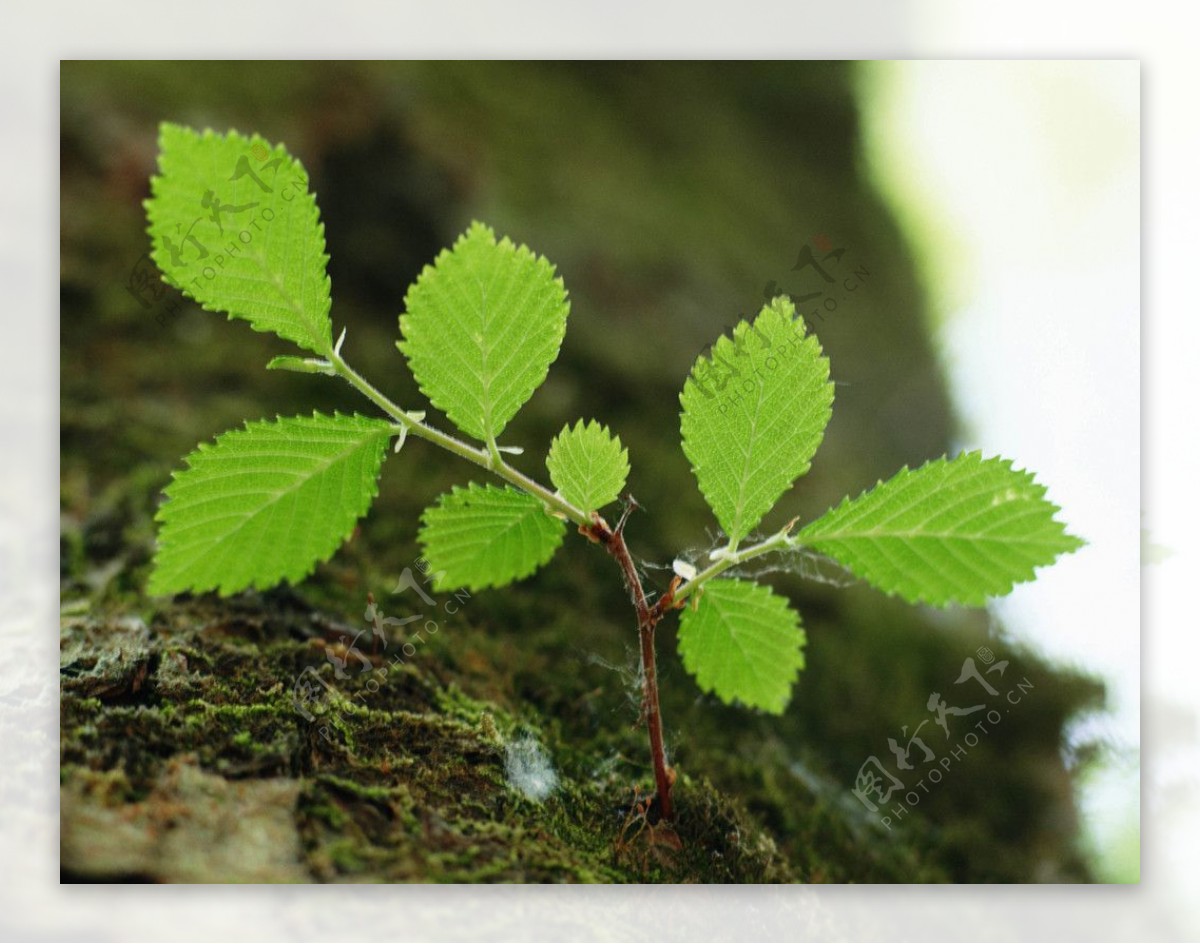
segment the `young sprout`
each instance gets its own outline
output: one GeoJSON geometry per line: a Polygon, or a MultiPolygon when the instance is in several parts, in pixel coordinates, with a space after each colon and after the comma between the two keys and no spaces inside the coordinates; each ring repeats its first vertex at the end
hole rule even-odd
{"type": "MultiPolygon", "coordinates": [[[[702,690],[759,711],[782,713],[803,663],[804,630],[788,600],[763,584],[726,573],[760,557],[817,553],[833,559],[857,577],[913,603],[981,605],[1083,543],[1067,533],[1042,485],[1006,460],[968,453],[907,469],[805,525],[759,531],[783,494],[809,470],[830,418],[834,393],[828,359],[787,296],[779,296],[718,340],[693,366],[680,395],[682,448],[726,540],[702,569],[677,558],[669,590],[651,602],[625,541],[631,497],[614,527],[600,514],[624,493],[630,461],[618,437],[594,419],[567,424],[548,446],[549,486],[507,464],[522,449],[497,444],[507,425],[545,379],[563,340],[570,303],[551,263],[477,222],[427,267],[406,294],[397,345],[427,400],[449,418],[457,435],[426,423],[424,411],[401,408],[356,371],[341,354],[345,331],[333,343],[324,231],[304,168],[281,146],[233,132],[222,134],[163,124],[158,169],[147,205],[154,260],[170,283],[207,308],[288,340],[309,356],[280,355],[267,367],[338,376],[370,401],[372,415],[313,414],[249,422],[194,451],[166,489],[149,592],[215,591],[224,594],[301,580],[338,549],[370,506],[390,440],[397,452],[415,437],[467,460],[500,484],[472,482],[444,494],[423,514],[419,537],[437,589],[498,587],[529,576],[554,555],[570,525],[612,555],[633,600],[641,660],[642,705],[650,743],[658,816],[671,820],[674,771],[668,766],[658,692],[654,630],[665,616],[679,609],[678,654],[702,690]],[[196,212],[206,194],[210,214],[196,212]]],[[[509,779],[535,800],[552,791],[555,778],[537,745],[509,747],[509,779]]]]}

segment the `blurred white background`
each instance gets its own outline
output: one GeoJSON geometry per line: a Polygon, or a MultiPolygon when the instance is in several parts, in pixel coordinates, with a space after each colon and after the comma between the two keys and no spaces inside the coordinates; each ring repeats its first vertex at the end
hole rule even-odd
{"type": "Polygon", "coordinates": [[[915,243],[931,298],[942,357],[965,428],[959,447],[1012,458],[1046,484],[1070,530],[1090,543],[991,607],[1004,626],[1048,658],[1102,678],[1108,688],[1108,711],[1082,720],[1072,733],[1072,746],[1098,740],[1105,746],[1080,798],[1099,879],[1137,882],[1139,853],[1140,533],[1139,64],[1134,61],[927,61],[870,64],[861,81],[870,165],[915,243]]]}

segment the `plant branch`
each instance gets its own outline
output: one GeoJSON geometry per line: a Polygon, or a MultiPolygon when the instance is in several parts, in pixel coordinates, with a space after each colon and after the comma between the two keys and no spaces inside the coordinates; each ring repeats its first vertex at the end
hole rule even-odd
{"type": "Polygon", "coordinates": [[[489,449],[479,449],[417,419],[394,403],[346,363],[338,353],[329,356],[333,371],[407,429],[410,434],[426,440],[493,473],[514,486],[540,499],[550,508],[580,526],[588,526],[592,521],[585,512],[546,487],[508,465],[492,442],[489,449]]]}
{"type": "Polygon", "coordinates": [[[780,531],[768,539],[737,551],[732,550],[728,547],[718,553],[718,559],[676,590],[673,597],[674,606],[682,606],[684,602],[702,588],[705,583],[730,569],[754,558],[785,548],[793,548],[799,546],[796,538],[789,535],[795,524],[795,518],[780,531]]]}
{"type": "Polygon", "coordinates": [[[643,585],[623,536],[624,524],[631,507],[637,506],[631,497],[630,503],[616,528],[609,528],[598,514],[590,527],[580,529],[584,534],[602,544],[619,565],[636,610],[641,657],[643,692],[643,712],[647,725],[661,818],[670,821],[673,817],[671,791],[674,781],[674,771],[667,765],[658,689],[654,634],[657,623],[671,607],[672,589],[652,607],[647,599],[643,585]]]}

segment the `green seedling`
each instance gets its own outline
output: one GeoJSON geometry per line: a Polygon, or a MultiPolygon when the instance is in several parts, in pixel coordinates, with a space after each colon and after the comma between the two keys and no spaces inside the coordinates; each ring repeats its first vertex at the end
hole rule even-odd
{"type": "Polygon", "coordinates": [[[600,513],[622,497],[630,465],[619,439],[595,420],[566,425],[548,447],[548,486],[510,464],[503,431],[544,380],[564,337],[569,307],[567,291],[550,262],[477,222],[425,269],[406,294],[397,345],[424,394],[465,439],[426,422],[424,411],[399,406],[348,364],[334,340],[324,232],[305,170],[282,146],[233,132],[222,135],[163,124],[158,169],[147,206],[154,258],[167,281],[205,307],[292,342],[303,354],[276,357],[267,367],[329,375],[349,383],[375,407],[372,415],[314,414],[250,422],[198,448],[166,489],[149,592],[215,591],[224,594],[302,580],[335,552],[370,508],[384,458],[416,437],[471,462],[500,484],[472,482],[441,496],[423,515],[419,538],[438,589],[498,587],[529,576],[556,553],[569,524],[615,558],[633,600],[640,643],[644,710],[656,783],[656,815],[671,820],[674,773],[667,763],[657,685],[654,629],[665,616],[679,610],[678,653],[702,691],[770,714],[784,711],[804,661],[801,619],[785,598],[761,583],[729,575],[757,558],[805,553],[831,558],[856,577],[912,603],[981,605],[1083,543],[1066,532],[1041,484],[1006,460],[969,453],[907,469],[801,527],[794,521],[764,535],[758,526],[811,464],[830,418],[834,392],[827,358],[788,298],[776,298],[696,361],[680,395],[682,448],[725,537],[700,568],[678,560],[669,590],[653,599],[647,594],[624,539],[631,498],[614,525],[600,513]]]}

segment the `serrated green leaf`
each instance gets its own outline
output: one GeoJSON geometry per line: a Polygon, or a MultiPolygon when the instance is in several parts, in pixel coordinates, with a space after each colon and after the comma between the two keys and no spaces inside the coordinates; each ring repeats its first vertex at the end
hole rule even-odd
{"type": "Polygon", "coordinates": [[[546,462],[552,482],[565,499],[586,512],[594,511],[616,500],[624,487],[629,471],[628,455],[618,439],[597,422],[579,420],[573,429],[567,424],[552,442],[546,462]]]}
{"type": "Polygon", "coordinates": [[[750,580],[714,579],[706,583],[695,604],[683,610],[677,645],[685,666],[695,677],[701,690],[714,693],[727,704],[737,702],[775,714],[781,713],[790,699],[791,688],[804,664],[805,635],[798,615],[781,596],[750,580]]]}
{"type": "Polygon", "coordinates": [[[752,325],[741,321],[731,337],[721,336],[708,356],[699,357],[681,393],[683,450],[691,463],[703,495],[732,542],[737,543],[753,529],[796,479],[808,471],[831,414],[833,386],[829,379],[829,365],[816,338],[807,333],[790,300],[781,296],[764,307],[752,325]]]}
{"type": "Polygon", "coordinates": [[[539,499],[512,488],[470,483],[466,488],[456,487],[424,512],[419,538],[432,571],[438,575],[434,583],[439,590],[463,587],[472,590],[504,585],[527,576],[549,560],[562,542],[565,526],[561,520],[550,516],[539,499]]]}
{"type": "Polygon", "coordinates": [[[166,490],[167,500],[156,515],[160,525],[155,566],[148,588],[152,594],[215,590],[225,595],[251,587],[266,588],[285,580],[295,583],[307,576],[317,563],[330,557],[366,512],[374,495],[387,441],[395,432],[390,422],[357,416],[328,415],[313,415],[247,423],[243,429],[226,432],[212,444],[202,444],[187,459],[188,469],[177,473],[166,490]]]}
{"type": "Polygon", "coordinates": [[[151,180],[151,198],[146,202],[153,259],[168,282],[210,310],[248,321],[256,331],[272,332],[320,355],[331,351],[330,285],[326,270],[324,228],[303,167],[280,145],[272,146],[259,136],[246,137],[233,131],[223,135],[164,123],[160,128],[159,174],[151,180]]]}
{"type": "Polygon", "coordinates": [[[425,395],[463,432],[483,442],[496,437],[544,380],[561,346],[569,307],[565,289],[550,262],[505,238],[498,242],[491,228],[475,222],[450,250],[443,251],[432,266],[427,266],[405,297],[406,313],[399,318],[403,340],[398,343],[425,395]]]}
{"type": "Polygon", "coordinates": [[[983,459],[979,451],[929,462],[915,471],[904,468],[897,475],[854,499],[847,499],[798,533],[796,540],[837,560],[857,576],[884,591],[914,603],[982,605],[988,597],[1009,593],[1015,583],[1033,580],[1035,567],[1051,564],[1060,554],[1074,551],[1085,543],[1066,532],[1064,524],[1053,518],[1059,507],[1045,499],[1045,490],[1029,472],[1013,469],[1011,461],[998,458],[983,459]]]}

